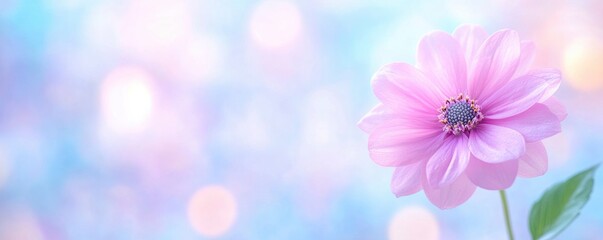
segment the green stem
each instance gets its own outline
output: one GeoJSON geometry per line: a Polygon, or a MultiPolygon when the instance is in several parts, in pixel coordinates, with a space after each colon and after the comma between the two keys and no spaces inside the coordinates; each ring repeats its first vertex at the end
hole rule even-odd
{"type": "Polygon", "coordinates": [[[505,218],[507,232],[510,240],[514,240],[513,231],[511,225],[510,217],[509,212],[507,200],[505,191],[503,190],[501,190],[499,191],[503,207],[504,214],[505,218]]]}

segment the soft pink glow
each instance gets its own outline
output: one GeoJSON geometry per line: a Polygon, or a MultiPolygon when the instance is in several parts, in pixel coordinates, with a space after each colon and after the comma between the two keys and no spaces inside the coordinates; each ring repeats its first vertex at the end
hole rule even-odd
{"type": "Polygon", "coordinates": [[[253,12],[250,21],[250,30],[253,40],[263,47],[272,48],[281,48],[293,43],[301,33],[302,29],[302,18],[296,6],[292,3],[287,1],[265,0],[259,4],[253,12]]]}
{"type": "Polygon", "coordinates": [[[122,15],[120,21],[116,22],[116,35],[119,46],[125,51],[141,57],[159,57],[169,53],[170,49],[177,47],[192,31],[192,25],[191,10],[194,9],[187,0],[133,0],[127,5],[125,5],[125,10],[122,15]]]}
{"type": "Polygon", "coordinates": [[[141,69],[134,67],[119,67],[110,73],[103,82],[101,88],[100,99],[103,121],[110,130],[118,132],[136,132],[144,129],[153,110],[154,98],[154,93],[151,84],[151,76],[141,69]]]}
{"type": "Polygon", "coordinates": [[[35,215],[26,209],[20,209],[16,210],[12,210],[9,212],[3,212],[3,217],[0,221],[0,239],[13,240],[41,240],[45,239],[44,235],[41,228],[35,215]]]}
{"type": "Polygon", "coordinates": [[[404,208],[397,212],[390,222],[388,230],[388,238],[391,240],[408,240],[412,239],[431,240],[438,240],[440,237],[440,231],[438,222],[435,216],[428,210],[420,206],[410,206],[404,208]]]}
{"type": "Polygon", "coordinates": [[[233,226],[237,213],[237,204],[234,196],[229,190],[221,186],[215,185],[202,188],[195,193],[189,201],[187,213],[189,221],[193,228],[201,235],[209,237],[216,237],[224,234],[233,226]]]}
{"type": "Polygon", "coordinates": [[[565,50],[563,58],[563,64],[566,74],[566,78],[571,86],[582,91],[595,91],[600,90],[603,86],[603,69],[600,64],[603,63],[603,39],[599,39],[590,37],[577,39],[570,43],[565,50]]]}

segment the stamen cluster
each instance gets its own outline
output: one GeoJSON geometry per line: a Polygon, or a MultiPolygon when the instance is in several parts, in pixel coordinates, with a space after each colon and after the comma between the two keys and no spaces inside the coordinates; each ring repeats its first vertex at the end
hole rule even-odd
{"type": "Polygon", "coordinates": [[[443,131],[449,133],[456,135],[469,131],[477,126],[478,123],[482,121],[484,117],[480,110],[480,106],[476,104],[476,101],[461,93],[458,97],[446,99],[445,103],[439,110],[439,114],[438,118],[440,122],[444,124],[443,131]]]}

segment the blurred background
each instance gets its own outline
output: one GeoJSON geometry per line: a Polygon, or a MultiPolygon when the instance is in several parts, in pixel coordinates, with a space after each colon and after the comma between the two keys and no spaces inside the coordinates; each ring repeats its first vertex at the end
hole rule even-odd
{"type": "MultiPolygon", "coordinates": [[[[527,215],[531,206],[546,188],[603,159],[603,2],[594,0],[562,1],[500,1],[456,0],[450,1],[276,0],[1,0],[0,5],[0,239],[384,239],[506,239],[498,192],[479,189],[465,205],[443,212],[430,204],[423,193],[397,199],[390,191],[391,169],[377,166],[368,157],[367,136],[354,125],[376,102],[368,81],[380,65],[396,61],[414,62],[416,47],[421,36],[437,28],[451,33],[461,23],[481,24],[491,33],[501,28],[512,28],[537,45],[536,67],[548,66],[562,69],[566,78],[556,96],[566,105],[570,116],[563,122],[564,132],[545,141],[550,157],[549,173],[536,179],[518,179],[508,192],[513,223],[518,239],[528,239],[527,215]]],[[[603,234],[603,174],[597,173],[594,192],[579,218],[558,238],[562,239],[600,239],[603,234]]]]}

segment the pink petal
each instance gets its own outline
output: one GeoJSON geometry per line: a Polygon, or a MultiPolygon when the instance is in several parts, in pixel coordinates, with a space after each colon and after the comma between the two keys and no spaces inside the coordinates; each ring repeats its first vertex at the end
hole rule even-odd
{"type": "MultiPolygon", "coordinates": [[[[447,33],[440,31],[436,31],[427,35],[420,41],[418,49],[418,68],[427,74],[444,94],[448,97],[456,96],[460,93],[466,92],[466,63],[463,50],[457,41],[447,33]]],[[[438,99],[441,101],[444,99],[438,99]]]]}
{"type": "Polygon", "coordinates": [[[490,190],[498,190],[505,189],[511,186],[515,180],[518,172],[518,160],[515,159],[499,163],[488,163],[480,160],[472,156],[468,167],[466,173],[470,180],[479,187],[490,190]]]}
{"type": "Polygon", "coordinates": [[[562,131],[559,118],[544,105],[545,104],[535,104],[529,109],[521,113],[511,117],[503,119],[489,120],[488,123],[513,129],[521,133],[523,136],[526,142],[535,142],[554,135],[562,131]]]}
{"type": "Polygon", "coordinates": [[[482,111],[487,119],[500,119],[510,117],[525,111],[539,101],[544,94],[550,92],[551,88],[559,84],[561,75],[557,69],[542,69],[514,79],[491,95],[486,97],[481,103],[482,111]]]}
{"type": "Polygon", "coordinates": [[[455,30],[453,34],[454,38],[458,41],[465,52],[465,58],[467,63],[470,63],[473,58],[476,54],[479,48],[488,36],[487,32],[481,27],[482,26],[465,24],[460,26],[455,30]]]}
{"type": "Polygon", "coordinates": [[[426,169],[427,179],[432,187],[439,188],[450,184],[456,180],[464,171],[469,162],[468,137],[463,134],[456,136],[451,136],[447,137],[441,147],[436,150],[436,151],[427,162],[426,169]]]}
{"type": "Polygon", "coordinates": [[[546,100],[542,103],[546,105],[552,113],[554,113],[560,121],[562,121],[567,117],[567,113],[566,109],[562,103],[556,98],[556,97],[552,96],[546,100]]]}
{"type": "Polygon", "coordinates": [[[498,163],[518,158],[525,153],[525,141],[523,136],[518,132],[512,129],[494,125],[482,123],[470,132],[469,143],[469,149],[474,156],[483,161],[490,163],[498,163]]]}
{"type": "Polygon", "coordinates": [[[426,195],[429,200],[440,209],[446,209],[453,208],[463,203],[469,199],[475,191],[476,187],[469,179],[465,174],[462,174],[452,183],[448,186],[436,189],[431,187],[427,182],[426,179],[423,179],[423,188],[426,195]]]}
{"type": "Polygon", "coordinates": [[[482,45],[478,51],[470,66],[469,89],[469,95],[480,100],[482,96],[488,96],[497,89],[506,84],[514,74],[520,59],[520,42],[517,32],[510,30],[501,30],[490,36],[482,45]]]}
{"type": "Polygon", "coordinates": [[[442,105],[441,100],[445,98],[442,94],[437,92],[437,88],[433,87],[423,74],[413,66],[405,63],[393,63],[384,66],[372,77],[372,87],[375,94],[387,107],[401,114],[413,114],[422,118],[433,117],[433,111],[442,105]]]}
{"type": "Polygon", "coordinates": [[[545,147],[542,142],[536,142],[532,143],[526,143],[526,152],[519,160],[519,167],[518,176],[526,178],[530,178],[544,175],[548,168],[548,158],[547,153],[545,147]]]}
{"type": "Polygon", "coordinates": [[[543,102],[550,98],[556,93],[560,86],[562,77],[560,72],[556,69],[541,69],[540,71],[546,72],[550,72],[551,74],[550,76],[546,76],[551,78],[547,85],[545,90],[538,102],[543,102]]]}
{"type": "Polygon", "coordinates": [[[515,78],[522,76],[528,73],[533,62],[535,58],[535,44],[531,41],[521,41],[521,50],[519,63],[515,73],[512,79],[515,78]]]}
{"type": "Polygon", "coordinates": [[[442,143],[445,133],[439,128],[419,128],[414,126],[410,126],[393,121],[379,126],[370,134],[368,144],[369,151],[371,159],[378,164],[384,166],[396,166],[405,165],[419,161],[428,159],[442,143]]]}
{"type": "Polygon", "coordinates": [[[412,164],[396,167],[391,182],[391,189],[394,194],[397,197],[410,195],[415,193],[422,189],[421,184],[421,177],[425,167],[424,161],[420,161],[412,164]]]}
{"type": "Polygon", "coordinates": [[[378,125],[382,124],[395,117],[394,113],[382,104],[379,104],[372,109],[357,123],[358,127],[367,133],[371,133],[378,125]]]}

